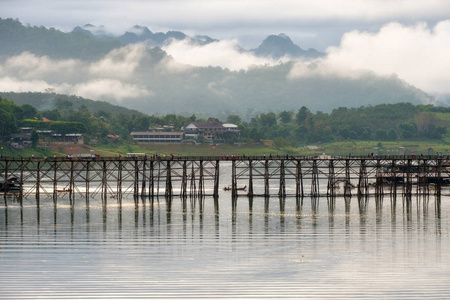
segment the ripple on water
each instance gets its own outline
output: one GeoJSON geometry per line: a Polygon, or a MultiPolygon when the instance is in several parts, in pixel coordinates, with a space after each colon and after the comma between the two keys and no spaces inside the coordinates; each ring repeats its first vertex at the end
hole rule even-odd
{"type": "Polygon", "coordinates": [[[0,209],[0,299],[144,299],[297,298],[447,298],[450,294],[450,255],[449,222],[447,218],[450,207],[443,198],[441,212],[437,215],[432,199],[427,206],[414,203],[410,211],[405,210],[400,200],[393,209],[388,198],[377,208],[374,199],[369,199],[367,207],[361,208],[357,199],[351,201],[346,211],[343,199],[336,199],[336,206],[331,209],[324,198],[316,208],[305,198],[302,207],[293,199],[286,199],[285,204],[272,197],[267,205],[264,199],[255,198],[251,207],[246,198],[239,198],[236,211],[232,211],[230,199],[222,197],[219,202],[219,211],[215,210],[212,199],[205,199],[202,212],[198,204],[188,200],[185,208],[180,201],[173,201],[170,207],[164,202],[135,206],[131,199],[127,205],[104,208],[94,205],[87,211],[82,201],[75,207],[43,205],[39,211],[32,205],[26,205],[22,208],[12,205],[0,209]]]}

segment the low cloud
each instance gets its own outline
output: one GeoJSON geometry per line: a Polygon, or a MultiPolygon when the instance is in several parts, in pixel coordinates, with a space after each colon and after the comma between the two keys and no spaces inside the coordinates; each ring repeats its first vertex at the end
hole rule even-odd
{"type": "Polygon", "coordinates": [[[355,77],[370,73],[382,76],[396,76],[420,89],[433,94],[450,94],[450,88],[448,84],[450,80],[450,57],[447,52],[450,47],[450,20],[444,20],[431,28],[425,23],[419,23],[413,26],[406,26],[399,23],[391,23],[384,26],[376,33],[353,31],[344,35],[339,46],[328,48],[326,58],[310,63],[298,62],[288,76],[292,79],[313,76],[334,76],[355,77]]]}
{"type": "Polygon", "coordinates": [[[40,78],[44,78],[50,81],[73,80],[76,74],[82,76],[86,76],[79,71],[84,69],[83,64],[81,61],[73,59],[61,60],[54,60],[46,56],[40,56],[40,57],[28,52],[24,52],[19,55],[7,58],[3,65],[0,66],[0,75],[7,75],[14,74],[19,78],[27,80],[34,80],[40,78]]]}
{"type": "Polygon", "coordinates": [[[44,92],[50,88],[57,93],[77,95],[96,100],[109,100],[113,102],[120,102],[126,99],[151,96],[154,94],[150,88],[139,82],[140,73],[136,70],[140,67],[142,59],[148,54],[142,45],[133,45],[113,50],[103,58],[95,62],[91,63],[73,59],[61,60],[55,60],[45,56],[40,56],[27,52],[8,58],[0,65],[0,90],[8,92],[44,92]]]}
{"type": "Polygon", "coordinates": [[[113,50],[100,60],[90,65],[89,71],[92,75],[97,76],[109,78],[113,78],[126,79],[134,76],[136,70],[139,66],[141,61],[146,54],[146,50],[145,46],[138,44],[134,45],[129,45],[113,50]]]}
{"type": "Polygon", "coordinates": [[[43,92],[47,89],[52,87],[48,83],[43,80],[26,80],[20,79],[13,77],[6,76],[4,77],[0,77],[0,91],[9,92],[27,92],[32,91],[43,92]]]}
{"type": "Polygon", "coordinates": [[[163,48],[166,52],[174,58],[177,62],[190,65],[206,67],[211,66],[219,66],[234,71],[243,69],[245,70],[254,65],[274,65],[278,63],[278,61],[270,58],[263,58],[255,56],[252,53],[240,51],[238,44],[236,40],[224,40],[215,42],[205,45],[199,45],[193,43],[187,39],[183,40],[175,40],[163,48]]]}
{"type": "Polygon", "coordinates": [[[153,95],[152,91],[148,91],[145,87],[136,86],[138,85],[124,83],[118,80],[108,79],[98,79],[92,81],[80,84],[73,86],[72,90],[74,94],[87,98],[95,99],[112,98],[121,103],[124,99],[129,99],[153,95]]]}

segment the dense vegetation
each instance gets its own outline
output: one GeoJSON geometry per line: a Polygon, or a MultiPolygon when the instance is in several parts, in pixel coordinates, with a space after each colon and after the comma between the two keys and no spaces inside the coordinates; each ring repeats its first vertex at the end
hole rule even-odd
{"type": "MultiPolygon", "coordinates": [[[[343,107],[334,110],[330,113],[317,112],[313,113],[304,106],[296,111],[289,111],[262,113],[248,121],[243,121],[240,115],[229,115],[221,121],[237,124],[242,136],[233,140],[241,142],[258,142],[263,139],[272,140],[277,148],[292,147],[298,147],[312,143],[322,143],[354,140],[373,141],[420,140],[440,140],[447,131],[449,124],[450,108],[436,107],[429,105],[414,105],[407,103],[400,103],[354,108],[350,109],[343,107]]],[[[177,130],[193,121],[199,121],[195,115],[188,117],[172,114],[162,116],[138,114],[112,113],[100,110],[94,113],[84,106],[74,109],[72,103],[67,100],[58,100],[54,109],[41,111],[28,104],[19,106],[12,101],[0,98],[0,135],[2,142],[9,134],[17,132],[21,126],[32,127],[39,129],[51,129],[58,133],[83,133],[88,137],[99,139],[102,143],[108,143],[107,134],[119,135],[123,141],[130,143],[129,132],[134,131],[161,130],[165,125],[177,130]],[[42,118],[47,118],[52,122],[42,122],[42,118]]]]}
{"type": "Polygon", "coordinates": [[[447,131],[448,122],[437,117],[436,110],[446,114],[450,113],[450,108],[437,108],[430,105],[413,105],[409,103],[399,103],[355,108],[350,109],[343,107],[333,110],[330,114],[319,112],[314,114],[307,108],[303,106],[297,112],[291,111],[284,111],[277,114],[272,113],[262,114],[255,118],[248,124],[244,124],[243,136],[250,139],[272,139],[277,147],[296,146],[308,143],[331,142],[350,140],[379,141],[386,141],[428,139],[440,140],[447,131]]]}
{"type": "Polygon", "coordinates": [[[27,104],[32,106],[41,111],[47,111],[57,108],[61,110],[67,109],[72,110],[79,110],[81,107],[88,108],[91,113],[95,113],[101,111],[112,115],[121,114],[131,115],[142,114],[136,110],[128,109],[122,106],[112,105],[111,103],[103,101],[95,101],[81,97],[70,95],[57,94],[49,92],[48,93],[26,92],[21,93],[5,92],[0,92],[0,97],[15,101],[13,102],[20,106],[27,104]]]}

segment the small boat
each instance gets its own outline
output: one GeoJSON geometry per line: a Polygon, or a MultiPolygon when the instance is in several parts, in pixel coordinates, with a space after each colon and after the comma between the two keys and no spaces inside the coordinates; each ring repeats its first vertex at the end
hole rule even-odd
{"type": "MultiPolygon", "coordinates": [[[[232,185],[228,185],[227,187],[226,185],[223,189],[226,191],[232,190],[232,185]]],[[[236,190],[246,190],[246,185],[244,186],[238,186],[237,185],[236,190]]]]}
{"type": "Polygon", "coordinates": [[[19,193],[20,191],[20,183],[16,177],[9,177],[6,182],[0,182],[0,192],[7,193],[19,193]]]}
{"type": "Polygon", "coordinates": [[[64,193],[71,192],[71,189],[62,188],[64,189],[60,190],[57,190],[57,192],[64,193]]]}

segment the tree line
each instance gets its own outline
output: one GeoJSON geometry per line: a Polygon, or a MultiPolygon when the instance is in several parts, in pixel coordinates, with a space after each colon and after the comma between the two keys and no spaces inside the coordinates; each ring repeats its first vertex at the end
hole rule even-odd
{"type": "MultiPolygon", "coordinates": [[[[233,141],[246,142],[258,142],[263,139],[273,140],[276,147],[280,148],[289,146],[298,147],[308,144],[350,140],[385,141],[426,139],[439,140],[446,134],[449,123],[444,116],[450,116],[450,108],[427,105],[415,105],[407,103],[373,105],[356,108],[350,108],[342,107],[334,109],[330,113],[314,112],[303,106],[296,111],[292,110],[288,111],[261,113],[249,119],[243,119],[239,114],[232,114],[222,118],[222,122],[236,124],[241,132],[240,137],[233,137],[233,141]]],[[[57,133],[82,133],[89,137],[95,138],[108,144],[107,134],[119,135],[123,141],[131,142],[129,133],[133,131],[170,130],[180,131],[185,126],[192,122],[207,120],[197,118],[195,114],[188,116],[169,114],[161,116],[153,115],[121,113],[113,113],[99,110],[94,113],[84,106],[74,109],[72,103],[66,100],[57,101],[54,109],[41,111],[28,104],[19,106],[12,101],[0,97],[0,137],[3,142],[8,134],[20,132],[19,127],[33,127],[37,129],[53,130],[57,133]],[[52,122],[42,122],[43,117],[52,122]]]]}
{"type": "Polygon", "coordinates": [[[263,139],[272,139],[277,147],[300,146],[308,143],[331,142],[351,140],[380,141],[387,141],[425,139],[440,140],[447,132],[448,122],[438,117],[437,112],[445,114],[450,113],[450,108],[436,107],[429,105],[413,105],[409,103],[398,103],[396,104],[384,104],[373,106],[364,106],[357,108],[350,108],[342,107],[334,109],[329,113],[318,112],[314,113],[304,106],[297,111],[283,111],[276,114],[272,112],[268,113],[263,113],[253,119],[248,123],[243,123],[243,137],[254,140],[263,139]]]}

